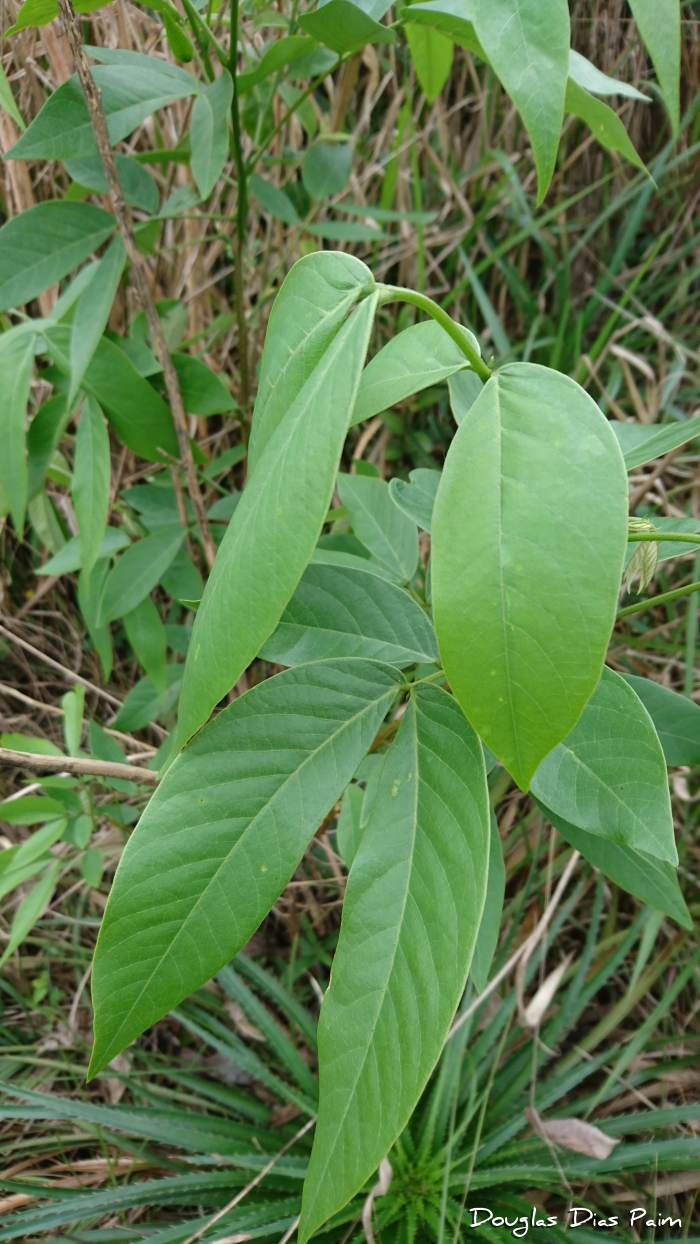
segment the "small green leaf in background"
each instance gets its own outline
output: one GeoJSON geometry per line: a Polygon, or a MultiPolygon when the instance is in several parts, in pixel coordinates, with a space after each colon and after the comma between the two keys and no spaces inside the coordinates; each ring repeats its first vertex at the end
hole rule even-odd
{"type": "Polygon", "coordinates": [[[267,442],[338,332],[355,302],[375,287],[370,269],[352,256],[333,252],[322,252],[302,258],[295,263],[285,279],[272,307],[260,367],[260,373],[248,448],[248,473],[252,474],[267,442]]]}
{"type": "Polygon", "coordinates": [[[0,737],[0,746],[41,755],[59,756],[65,754],[55,744],[46,739],[25,735],[21,733],[3,733],[0,737]]]}
{"type": "Polygon", "coordinates": [[[354,533],[379,562],[400,582],[409,581],[415,573],[418,562],[418,538],[416,524],[393,503],[387,482],[364,475],[350,475],[339,473],[337,481],[338,495],[348,514],[354,533]]]}
{"type": "Polygon", "coordinates": [[[481,744],[452,696],[435,687],[419,687],[411,699],[384,764],[376,800],[348,878],[340,934],[331,983],[324,1000],[319,1025],[320,1109],[303,1197],[299,1239],[303,1242],[366,1183],[404,1128],[441,1051],[467,978],[484,903],[489,855],[489,803],[481,744]]]}
{"type": "Polygon", "coordinates": [[[93,975],[96,1037],[91,1066],[93,1075],[138,1034],[212,976],[238,952],[259,925],[293,873],[313,833],[343,791],[373,739],[403,680],[391,666],[353,660],[320,662],[284,672],[262,682],[225,709],[196,736],[168,769],[127,845],[115,877],[99,937],[93,975]]]}
{"type": "MultiPolygon", "coordinates": [[[[157,213],[159,205],[158,187],[152,176],[142,164],[132,157],[116,152],[115,156],[120,183],[126,203],[151,214],[157,213]]],[[[98,154],[81,159],[68,159],[64,161],[66,170],[71,178],[80,185],[102,194],[109,194],[109,189],[101,158],[98,154]]]]}
{"type": "Polygon", "coordinates": [[[156,6],[162,15],[167,41],[175,59],[185,63],[191,62],[194,57],[194,48],[188,36],[182,28],[180,14],[172,5],[165,3],[160,6],[156,6]]]}
{"type": "MultiPolygon", "coordinates": [[[[80,543],[80,536],[75,536],[65,543],[58,553],[36,571],[38,575],[59,575],[76,571],[81,569],[80,543]]],[[[104,535],[99,551],[99,560],[110,558],[130,544],[129,537],[125,530],[120,528],[108,527],[104,535]]]]}
{"type": "Polygon", "coordinates": [[[157,609],[151,597],[147,595],[135,609],[125,614],[123,620],[128,639],[139,662],[152,681],[160,697],[164,696],[166,688],[166,654],[167,648],[165,630],[157,609]]]}
{"type": "Polygon", "coordinates": [[[26,825],[37,824],[65,816],[65,808],[58,800],[37,795],[24,795],[18,798],[0,802],[0,820],[12,824],[26,825]]]}
{"type": "Polygon", "coordinates": [[[3,108],[13,119],[21,131],[26,130],[26,125],[14,98],[11,87],[1,63],[0,64],[0,108],[3,108]]]}
{"type": "MultiPolygon", "coordinates": [[[[64,394],[58,394],[43,403],[32,419],[27,434],[28,478],[28,496],[30,500],[42,489],[48,468],[68,424],[70,417],[64,394]]],[[[0,337],[0,357],[2,352],[2,337],[0,337]]]]}
{"type": "Polygon", "coordinates": [[[700,707],[691,700],[647,678],[643,678],[623,673],[624,680],[632,687],[651,717],[664,753],[666,763],[669,767],[682,766],[695,766],[700,764],[700,707]]]}
{"type": "MultiPolygon", "coordinates": [[[[419,391],[439,383],[465,367],[466,361],[463,353],[438,323],[431,319],[408,328],[397,334],[377,353],[364,369],[350,426],[372,417],[419,391]]],[[[476,339],[468,330],[464,330],[475,349],[479,349],[476,339]]]]}
{"type": "MultiPolygon", "coordinates": [[[[312,199],[321,200],[340,192],[349,183],[352,167],[352,147],[350,143],[333,143],[319,141],[310,148],[302,163],[301,170],[302,182],[312,199]]],[[[330,0],[331,5],[337,0],[330,0]]]]}
{"type": "Polygon", "coordinates": [[[583,120],[601,145],[606,148],[619,152],[634,165],[644,171],[646,167],[634,147],[620,118],[610,107],[584,90],[571,79],[568,80],[566,92],[565,109],[583,120]]]}
{"type": "Polygon", "coordinates": [[[613,429],[621,445],[626,466],[628,471],[664,455],[700,435],[700,415],[690,419],[678,422],[674,421],[664,425],[614,422],[613,429]]]}
{"type": "Polygon", "coordinates": [[[96,847],[90,847],[85,852],[81,861],[81,873],[84,879],[91,888],[98,888],[102,879],[104,867],[104,863],[101,851],[96,847]]]}
{"type": "Polygon", "coordinates": [[[93,253],[113,233],[116,223],[115,218],[107,212],[91,204],[58,199],[41,203],[13,217],[0,228],[0,311],[27,303],[64,277],[93,253]]]}
{"type": "MultiPolygon", "coordinates": [[[[51,821],[41,829],[35,832],[18,846],[12,860],[12,870],[23,867],[42,857],[62,836],[66,828],[66,820],[65,816],[51,821]]],[[[6,858],[3,853],[2,860],[6,858]]]]}
{"type": "Polygon", "coordinates": [[[364,795],[362,788],[355,783],[351,783],[346,789],[343,796],[336,831],[336,847],[347,868],[350,868],[357,852],[362,834],[361,817],[364,795]]]}
{"type": "Polygon", "coordinates": [[[371,573],[339,567],[310,565],[305,571],[295,592],[281,617],[279,626],[260,651],[261,658],[287,666],[294,666],[311,661],[335,657],[365,657],[401,666],[437,661],[437,646],[430,621],[420,606],[402,589],[390,583],[380,581],[371,573]]]}
{"type": "Polygon", "coordinates": [[[109,437],[106,424],[100,407],[92,398],[86,398],[81,411],[76,439],[73,477],[71,489],[76,517],[79,529],[80,553],[80,563],[87,583],[100,553],[106,532],[110,501],[111,467],[109,437]]]}
{"type": "Polygon", "coordinates": [[[265,210],[272,216],[290,225],[298,225],[300,221],[297,211],[289,197],[283,190],[276,187],[256,173],[251,180],[250,189],[265,210]]]}
{"type": "Polygon", "coordinates": [[[25,427],[26,415],[34,364],[36,337],[34,333],[11,329],[0,335],[0,373],[2,377],[3,398],[0,404],[0,437],[2,444],[0,455],[0,477],[10,508],[17,537],[22,538],[28,497],[28,472],[25,427]]]}
{"type": "Polygon", "coordinates": [[[490,814],[490,843],[488,876],[484,908],[474,949],[470,972],[475,987],[478,994],[482,993],[487,983],[499,936],[504,899],[506,879],[505,865],[502,846],[495,815],[492,808],[490,814]]]}
{"type": "Polygon", "coordinates": [[[192,153],[190,167],[202,199],[206,199],[212,191],[228,157],[229,145],[229,119],[233,88],[231,74],[224,68],[216,80],[199,91],[193,106],[190,136],[192,153]]]}
{"type": "Polygon", "coordinates": [[[183,663],[166,666],[166,692],[164,698],[158,691],[149,676],[140,679],[131,689],[125,698],[113,724],[116,729],[126,732],[132,732],[143,728],[158,717],[163,716],[173,708],[179,696],[184,668],[183,663]]]}
{"type": "Polygon", "coordinates": [[[63,695],[61,703],[64,713],[63,724],[64,737],[67,753],[72,756],[77,756],[80,751],[83,723],[83,718],[85,695],[85,688],[77,683],[74,689],[63,695]]]}
{"type": "Polygon", "coordinates": [[[640,34],[649,52],[668,109],[674,136],[677,136],[680,120],[680,69],[681,47],[681,8],[679,0],[628,0],[640,34]]]}
{"type": "Polygon", "coordinates": [[[436,632],[446,675],[470,722],[520,785],[526,789],[538,764],[574,725],[599,679],[614,620],[627,538],[628,490],[626,473],[614,434],[595,402],[570,377],[533,363],[503,365],[488,381],[458,429],[447,455],[432,517],[432,594],[436,632]]]}
{"type": "Polygon", "coordinates": [[[17,909],[10,930],[10,937],[0,960],[0,968],[26,937],[36,923],[44,909],[49,902],[56,883],[60,867],[60,860],[49,867],[46,873],[24,898],[17,909]]]}
{"type": "Polygon", "coordinates": [[[111,674],[113,662],[113,648],[109,625],[100,623],[99,618],[100,605],[106,581],[110,571],[109,560],[105,558],[97,562],[87,582],[84,574],[81,570],[78,581],[78,604],[89,635],[98,655],[104,677],[107,681],[111,674]]]}
{"type": "Polygon", "coordinates": [[[418,81],[426,96],[427,102],[431,103],[442,90],[451,71],[454,49],[453,41],[431,26],[417,24],[409,21],[405,25],[405,30],[418,81]]]}
{"type": "Polygon", "coordinates": [[[675,843],[666,767],[661,746],[649,714],[634,690],[620,675],[605,666],[599,683],[575,726],[562,742],[543,760],[533,778],[531,788],[534,795],[556,814],[576,827],[649,854],[675,865],[678,861],[675,843]]]}
{"type": "Polygon", "coordinates": [[[312,12],[305,14],[298,19],[298,25],[319,42],[324,44],[340,55],[344,55],[359,50],[369,43],[395,43],[396,36],[394,31],[376,21],[358,5],[348,0],[330,0],[312,12]]]}
{"type": "Polygon", "coordinates": [[[569,54],[569,76],[571,80],[586,91],[594,94],[607,96],[612,95],[618,95],[627,98],[631,98],[644,102],[649,102],[649,96],[645,95],[632,85],[621,80],[610,77],[599,70],[585,57],[571,47],[569,54]]]}
{"type": "Polygon", "coordinates": [[[480,44],[464,0],[430,0],[429,3],[411,4],[410,9],[405,8],[402,15],[412,23],[418,23],[441,32],[453,42],[467,49],[483,59],[487,59],[480,44]]]}
{"type": "Polygon", "coordinates": [[[389,484],[390,494],[393,501],[409,518],[423,530],[430,533],[432,522],[432,513],[441,475],[439,471],[422,468],[418,468],[409,472],[409,482],[396,477],[392,478],[389,484]]]}
{"type": "Polygon", "coordinates": [[[95,274],[77,302],[72,324],[70,343],[70,385],[67,404],[71,408],[83,378],[105,329],[120,282],[125,260],[125,250],[121,237],[117,236],[112,242],[95,270],[95,274]]]}
{"type": "Polygon", "coordinates": [[[479,40],[497,75],[521,114],[531,140],[538,181],[538,204],[544,198],[554,170],[563,118],[569,63],[570,25],[567,0],[469,0],[469,13],[479,40]]]}
{"type": "Polygon", "coordinates": [[[679,887],[676,869],[669,863],[647,853],[601,837],[574,826],[555,814],[538,800],[539,805],[545,816],[563,836],[584,858],[613,882],[648,905],[668,915],[684,928],[693,929],[693,922],[679,887]]]}
{"type": "Polygon", "coordinates": [[[229,391],[218,376],[201,360],[189,354],[173,353],[172,359],[180,384],[182,398],[186,413],[195,415],[208,416],[235,410],[235,403],[229,391]]]}
{"type": "Polygon", "coordinates": [[[171,564],[182,544],[186,534],[182,524],[175,523],[161,526],[152,534],[131,544],[119,559],[107,578],[100,607],[99,624],[103,625],[134,610],[151,591],[171,564]]]}
{"type": "Polygon", "coordinates": [[[294,35],[283,37],[277,40],[266,50],[255,68],[238,76],[237,85],[239,94],[245,94],[267,77],[304,56],[315,48],[314,41],[305,36],[294,35]]]}
{"type": "MultiPolygon", "coordinates": [[[[91,754],[96,758],[115,763],[126,763],[125,753],[115,738],[108,734],[94,719],[89,722],[88,733],[89,745],[91,754]]],[[[128,780],[109,778],[104,778],[105,784],[112,788],[127,794],[133,794],[138,791],[138,787],[128,780]]]]}
{"type": "Polygon", "coordinates": [[[215,704],[225,695],[273,632],[314,550],[331,500],[337,468],[366,353],[376,306],[376,296],[371,296],[359,305],[333,340],[269,440],[228,525],[196,617],[185,669],[179,719],[180,746],[205,722],[215,704]],[[259,573],[262,563],[267,568],[264,577],[259,573]]]}

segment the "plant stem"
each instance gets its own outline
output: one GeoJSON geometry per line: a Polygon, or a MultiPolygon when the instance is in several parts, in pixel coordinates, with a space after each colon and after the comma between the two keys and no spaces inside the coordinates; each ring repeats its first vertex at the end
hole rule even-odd
{"type": "Polygon", "coordinates": [[[233,84],[233,95],[231,108],[233,153],[237,180],[236,237],[234,252],[234,291],[237,326],[240,381],[239,401],[244,413],[247,409],[249,394],[248,358],[248,339],[244,300],[244,271],[243,266],[248,209],[247,174],[242,149],[240,116],[237,81],[239,0],[232,0],[231,7],[229,70],[233,84]]]}
{"type": "Polygon", "coordinates": [[[157,772],[123,763],[111,762],[80,757],[52,756],[42,755],[4,748],[0,748],[0,765],[14,766],[42,773],[62,773],[123,779],[144,783],[156,784],[160,778],[157,772]]]}
{"type": "Polygon", "coordinates": [[[650,531],[648,532],[636,532],[628,534],[628,542],[635,542],[654,541],[661,542],[666,541],[682,543],[696,544],[700,544],[700,534],[696,533],[670,532],[660,532],[650,531]]]}
{"type": "Polygon", "coordinates": [[[216,553],[199,488],[189,439],[187,421],[177,374],[171,358],[150,286],[146,263],[137,246],[128,209],[123,196],[99,90],[92,77],[78,21],[70,0],[58,0],[60,12],[86,102],[108,185],[111,201],[125,247],[139,298],[146,318],[153,347],[163,371],[188,490],[195,512],[206,560],[211,569],[216,553]]]}
{"type": "Polygon", "coordinates": [[[461,326],[454,321],[440,306],[427,296],[406,288],[380,284],[377,288],[380,292],[378,305],[382,306],[391,301],[402,301],[416,306],[424,311],[440,324],[460,349],[478,376],[485,382],[491,377],[492,371],[484,362],[478,352],[469,340],[461,326]]]}
{"type": "Polygon", "coordinates": [[[700,591],[700,580],[680,588],[649,598],[636,604],[626,607],[618,611],[616,615],[616,621],[632,614],[644,611],[663,603],[672,601],[700,591]]]}

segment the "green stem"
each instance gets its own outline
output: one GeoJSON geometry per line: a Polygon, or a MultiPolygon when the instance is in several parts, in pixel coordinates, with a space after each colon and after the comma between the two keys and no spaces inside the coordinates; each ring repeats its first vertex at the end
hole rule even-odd
{"type": "Polygon", "coordinates": [[[683,587],[652,597],[638,603],[619,610],[616,615],[616,621],[629,615],[645,611],[660,604],[675,600],[700,591],[700,581],[696,581],[683,587]]]}
{"type": "Polygon", "coordinates": [[[457,345],[479,377],[485,382],[491,377],[492,371],[484,362],[460,325],[455,322],[440,306],[427,296],[406,288],[379,284],[379,307],[393,300],[405,302],[416,306],[425,312],[438,322],[457,345]]]}
{"type": "Polygon", "coordinates": [[[651,531],[647,532],[634,532],[628,534],[628,542],[636,542],[655,541],[660,542],[667,541],[681,543],[700,544],[700,534],[694,533],[672,532],[662,532],[651,531]]]}
{"type": "Polygon", "coordinates": [[[240,377],[240,405],[245,413],[248,403],[248,346],[244,299],[244,278],[243,263],[248,211],[247,174],[243,157],[237,80],[238,50],[239,0],[231,0],[231,12],[229,68],[233,84],[233,95],[231,108],[232,122],[232,143],[237,182],[236,239],[234,255],[234,283],[235,305],[238,334],[238,346],[240,377]]]}

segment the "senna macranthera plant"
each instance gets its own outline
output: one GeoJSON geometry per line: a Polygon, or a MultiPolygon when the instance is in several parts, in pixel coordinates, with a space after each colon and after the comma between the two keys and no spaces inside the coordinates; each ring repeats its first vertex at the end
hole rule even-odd
{"type": "MultiPolygon", "coordinates": [[[[686,926],[690,920],[678,887],[666,763],[678,763],[686,716],[700,710],[672,692],[604,667],[624,568],[648,570],[656,531],[628,531],[627,469],[698,434],[675,426],[623,448],[597,404],[571,377],[533,363],[485,361],[475,337],[422,294],[376,282],[368,266],[348,254],[321,251],[299,260],[282,284],[269,320],[249,438],[247,482],[219,547],[197,611],[181,691],[176,754],[126,847],[106,909],[94,961],[95,1038],[91,1074],[224,966],[246,943],[287,884],[315,832],[340,803],[337,843],[349,870],[339,943],[319,1025],[319,1110],[299,1232],[303,1243],[368,1181],[401,1132],[438,1059],[470,972],[478,990],[488,978],[503,899],[502,859],[489,808],[487,773],[498,761],[571,845],[614,881],[686,926]],[[415,470],[409,482],[338,472],[348,429],[423,388],[447,380],[457,429],[442,472],[415,470]],[[427,315],[366,361],[376,310],[393,301],[410,302],[427,315]],[[257,656],[285,668],[211,715],[257,656]],[[344,542],[320,539],[336,489],[349,534],[344,542]],[[419,559],[418,528],[430,534],[430,559],[419,559]]],[[[102,335],[125,262],[111,213],[73,197],[32,207],[0,229],[0,310],[25,305],[109,243],[100,259],[83,266],[42,321],[21,317],[0,335],[0,354],[8,382],[0,474],[15,527],[21,531],[28,500],[34,526],[43,475],[77,405],[80,409],[71,487],[79,522],[80,607],[98,648],[116,617],[148,669],[146,634],[159,628],[148,593],[176,556],[186,533],[176,514],[108,565],[124,544],[105,545],[109,489],[109,432],[150,461],[177,461],[178,443],[167,404],[147,379],[158,370],[143,328],[126,340],[102,335]],[[34,355],[47,355],[65,379],[24,430],[34,355]]],[[[529,128],[541,199],[551,176],[564,111],[585,119],[603,144],[639,162],[620,120],[597,96],[638,91],[605,77],[570,50],[566,0],[431,0],[399,11],[420,79],[456,41],[491,63],[529,128]]],[[[191,171],[205,198],[233,150],[240,202],[245,204],[246,172],[237,143],[238,100],[308,52],[343,59],[368,42],[395,41],[395,30],[380,23],[388,7],[330,0],[298,18],[304,35],[286,34],[241,75],[235,53],[206,86],[187,70],[129,52],[90,48],[112,143],[169,100],[194,96],[191,171]]],[[[77,184],[102,189],[98,156],[79,84],[73,78],[51,95],[8,158],[61,159],[77,184]]],[[[632,7],[677,129],[678,0],[634,0],[632,7]]],[[[175,354],[182,398],[189,414],[231,410],[230,395],[200,360],[175,354]]],[[[117,165],[134,203],[155,212],[152,189],[123,155],[117,165]]],[[[179,12],[161,0],[170,47],[181,61],[190,57],[179,12]]],[[[198,48],[222,57],[201,10],[184,5],[198,48]]],[[[26,0],[16,28],[40,21],[35,0],[26,0]]],[[[151,658],[153,684],[167,673],[151,658]]]]}

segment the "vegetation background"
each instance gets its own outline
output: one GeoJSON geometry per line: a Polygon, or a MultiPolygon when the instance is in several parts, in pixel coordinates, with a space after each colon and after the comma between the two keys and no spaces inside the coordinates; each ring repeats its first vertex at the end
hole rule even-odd
{"type": "MultiPolygon", "coordinates": [[[[192,100],[172,103],[139,126],[124,149],[146,161],[163,201],[181,205],[141,233],[171,346],[205,358],[230,393],[229,412],[189,417],[212,523],[225,523],[245,478],[245,442],[258,362],[273,296],[295,258],[324,246],[352,251],[369,263],[378,278],[424,290],[478,334],[486,354],[544,362],[578,378],[612,419],[663,422],[700,413],[697,330],[699,320],[700,4],[683,5],[682,127],[674,145],[661,102],[622,101],[618,111],[656,182],[598,146],[575,118],[568,118],[553,185],[539,210],[527,134],[490,70],[458,47],[445,86],[429,103],[404,48],[370,44],[320,84],[299,113],[281,126],[286,100],[276,92],[269,108],[253,94],[244,114],[244,153],[267,125],[270,153],[259,170],[294,210],[253,184],[237,265],[234,185],[225,173],[204,206],[194,192],[187,136],[192,100]],[[349,139],[353,162],[313,201],[299,165],[317,130],[349,139]],[[374,207],[400,214],[378,222],[374,207]]],[[[337,936],[345,874],[329,817],[266,923],[234,965],[84,1086],[91,1033],[89,966],[99,919],[123,843],[145,803],[147,787],[124,781],[54,781],[53,794],[76,802],[88,835],[57,846],[57,889],[4,964],[0,981],[0,1240],[195,1241],[287,1240],[296,1220],[313,1108],[315,1023],[337,936]]],[[[508,1216],[562,1214],[571,1203],[620,1218],[619,1239],[700,1239],[700,1018],[700,941],[580,865],[515,990],[508,982],[472,1013],[451,1042],[409,1128],[389,1158],[394,1179],[352,1204],[323,1236],[329,1240],[446,1241],[470,1238],[471,1206],[490,1204],[508,1216]],[[575,1152],[537,1122],[543,1116],[594,1121],[612,1138],[607,1153],[575,1152]],[[565,954],[556,1002],[529,1025],[523,1006],[565,954]],[[683,1227],[627,1225],[634,1205],[648,1205],[650,1219],[681,1218],[683,1227]]],[[[192,615],[160,587],[154,595],[168,637],[168,693],[153,700],[122,624],[114,626],[112,670],[78,608],[76,575],[41,571],[77,531],[69,490],[74,440],[68,430],[21,542],[3,518],[0,720],[4,736],[33,736],[37,750],[66,749],[149,766],[171,728],[192,615]],[[83,678],[86,702],[65,690],[83,678]]],[[[537,925],[571,854],[560,839],[550,839],[531,800],[496,769],[490,786],[506,863],[506,896],[497,967],[537,925]]],[[[700,702],[695,596],[627,619],[608,655],[612,668],[649,677],[700,702]]],[[[355,429],[351,455],[387,479],[418,467],[440,467],[454,428],[444,384],[355,429]]],[[[653,76],[625,0],[571,0],[573,45],[605,72],[653,92],[653,76]]],[[[74,70],[62,27],[56,20],[3,41],[2,65],[25,122],[74,70]]],[[[700,447],[697,440],[630,475],[630,513],[700,519],[700,447]]],[[[118,0],[83,19],[87,42],[173,59],[158,12],[118,0]]],[[[49,199],[82,195],[61,163],[12,161],[0,166],[3,219],[49,199]]],[[[673,770],[673,797],[684,893],[692,915],[698,916],[700,771],[690,764],[673,770]]],[[[112,455],[112,523],[140,531],[137,486],[157,481],[158,469],[117,445],[112,455]]],[[[240,10],[245,42],[253,48],[294,9],[246,0],[240,10]]],[[[700,578],[697,557],[658,565],[659,592],[700,578]]],[[[3,894],[0,859],[0,935],[4,940],[32,882],[3,894]]],[[[109,329],[126,334],[138,308],[125,281],[110,315],[109,329]]],[[[380,312],[374,349],[412,321],[413,308],[380,312]]],[[[0,106],[0,145],[6,153],[20,135],[16,120],[0,106]]],[[[57,378],[46,368],[32,385],[35,407],[51,396],[57,378]]],[[[3,770],[2,796],[28,790],[24,773],[3,770]]],[[[7,820],[2,846],[21,844],[28,830],[7,820]]],[[[232,694],[271,672],[259,661],[232,694]]],[[[17,18],[17,0],[3,0],[3,30],[17,18]]],[[[512,1238],[510,1230],[484,1225],[482,1239],[512,1238]]],[[[40,295],[38,313],[48,314],[59,289],[40,295]]],[[[531,1227],[532,1238],[557,1239],[561,1229],[531,1227]]],[[[591,1222],[579,1238],[600,1239],[591,1222]]]]}

